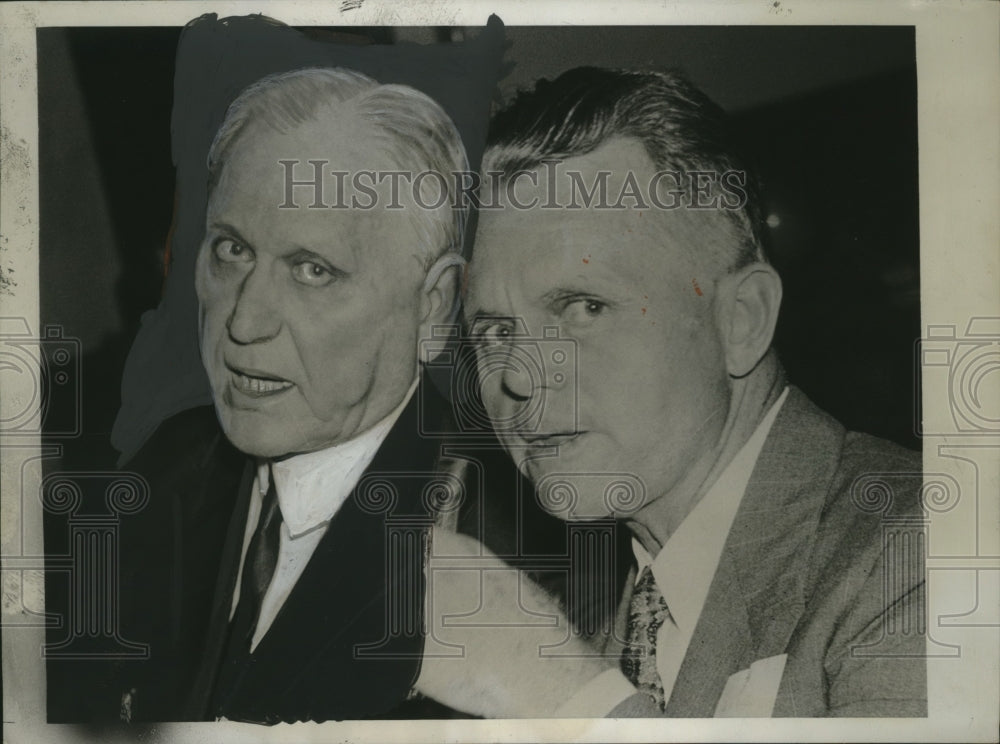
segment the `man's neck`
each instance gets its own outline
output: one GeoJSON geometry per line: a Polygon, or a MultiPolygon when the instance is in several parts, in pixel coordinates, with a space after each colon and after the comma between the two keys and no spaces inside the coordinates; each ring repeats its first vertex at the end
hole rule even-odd
{"type": "Polygon", "coordinates": [[[785,374],[772,351],[752,373],[734,383],[724,426],[715,445],[701,456],[672,489],[635,514],[626,524],[651,556],[655,556],[754,433],[762,420],[778,399],[786,385],[785,374]]]}

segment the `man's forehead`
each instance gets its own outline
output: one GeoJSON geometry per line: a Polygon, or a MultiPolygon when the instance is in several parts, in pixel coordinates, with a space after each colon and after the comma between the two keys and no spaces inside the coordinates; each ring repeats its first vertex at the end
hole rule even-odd
{"type": "Polygon", "coordinates": [[[498,252],[524,253],[529,247],[540,251],[569,250],[583,254],[596,247],[604,260],[616,254],[625,260],[643,262],[652,268],[697,264],[700,270],[715,272],[731,264],[740,242],[723,202],[713,195],[710,207],[691,197],[691,173],[657,168],[645,147],[636,137],[613,137],[589,153],[562,159],[548,159],[535,169],[508,173],[502,178],[484,176],[484,183],[492,187],[486,190],[475,251],[492,260],[498,252]]]}
{"type": "MultiPolygon", "coordinates": [[[[324,166],[319,176],[326,175],[322,186],[317,189],[312,183],[302,186],[290,186],[277,157],[254,160],[254,168],[224,167],[209,197],[207,215],[209,228],[232,232],[256,249],[264,246],[281,253],[302,249],[317,252],[333,260],[341,260],[346,249],[355,257],[378,255],[379,260],[390,259],[390,254],[398,254],[409,263],[412,256],[420,253],[425,238],[417,228],[420,221],[414,204],[400,200],[400,209],[388,209],[390,199],[380,192],[372,208],[351,207],[351,197],[365,197],[349,187],[349,177],[345,177],[342,185],[329,175],[332,166],[324,166]]],[[[307,162],[297,164],[290,171],[294,181],[310,182],[314,167],[307,162]]]]}
{"type": "Polygon", "coordinates": [[[544,210],[540,208],[523,211],[508,209],[482,213],[470,267],[470,295],[488,295],[502,287],[527,295],[541,296],[554,286],[566,286],[611,288],[646,287],[650,282],[665,285],[679,281],[685,285],[694,278],[703,283],[716,276],[733,238],[721,223],[726,218],[716,212],[681,210],[666,212],[654,210],[544,210]]]}
{"type": "Polygon", "coordinates": [[[630,179],[639,184],[644,196],[646,187],[658,170],[643,144],[635,137],[615,136],[588,153],[566,157],[545,157],[540,164],[523,172],[506,172],[500,180],[486,172],[483,182],[489,199],[501,204],[509,204],[512,200],[519,204],[527,204],[534,198],[553,197],[562,203],[579,195],[581,189],[588,191],[602,183],[609,193],[618,194],[630,179]]]}
{"type": "Polygon", "coordinates": [[[335,229],[367,234],[397,234],[403,229],[412,238],[413,225],[421,216],[403,187],[382,174],[396,172],[389,164],[380,136],[348,105],[345,111],[325,114],[315,121],[310,120],[281,131],[265,122],[250,122],[226,150],[217,181],[209,196],[209,219],[274,220],[294,232],[335,229]]]}
{"type": "Polygon", "coordinates": [[[621,182],[629,171],[649,177],[655,172],[656,168],[645,147],[637,138],[626,136],[616,136],[609,139],[591,152],[565,159],[561,167],[568,170],[607,170],[611,172],[611,179],[621,182]]]}
{"type": "Polygon", "coordinates": [[[293,160],[306,166],[310,160],[327,161],[326,169],[354,171],[366,169],[373,170],[386,167],[385,149],[378,130],[357,111],[352,103],[322,107],[315,116],[298,123],[284,125],[279,129],[268,122],[257,120],[248,122],[235,136],[224,157],[222,167],[251,170],[262,176],[273,174],[283,178],[284,172],[279,160],[293,160]]]}
{"type": "Polygon", "coordinates": [[[508,212],[484,215],[482,229],[477,238],[470,266],[469,297],[470,313],[504,314],[503,308],[525,302],[546,307],[556,294],[577,292],[619,296],[631,292],[646,280],[661,273],[664,263],[656,245],[647,250],[637,248],[640,236],[623,225],[615,229],[605,221],[593,221],[578,213],[538,212],[531,215],[508,212]]]}
{"type": "MultiPolygon", "coordinates": [[[[390,210],[381,204],[371,209],[326,207],[318,209],[312,208],[312,197],[297,193],[290,204],[282,204],[283,195],[273,189],[262,188],[260,182],[249,184],[233,179],[228,182],[224,180],[214,189],[208,205],[208,222],[210,226],[217,225],[232,227],[248,240],[258,242],[266,238],[276,245],[340,243],[355,243],[361,248],[382,245],[390,246],[405,245],[409,250],[417,251],[419,239],[414,205],[404,205],[400,210],[390,210]]],[[[324,194],[323,198],[334,202],[335,194],[324,194]]]]}

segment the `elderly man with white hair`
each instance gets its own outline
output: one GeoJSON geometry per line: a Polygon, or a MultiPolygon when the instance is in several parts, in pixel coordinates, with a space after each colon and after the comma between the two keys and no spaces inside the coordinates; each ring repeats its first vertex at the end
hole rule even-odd
{"type": "MultiPolygon", "coordinates": [[[[157,471],[157,513],[171,515],[149,531],[145,554],[161,567],[145,592],[158,591],[163,612],[127,618],[130,637],[150,641],[149,662],[123,666],[123,704],[139,719],[239,720],[264,723],[386,716],[409,697],[423,652],[423,555],[432,509],[426,497],[440,481],[437,441],[421,436],[421,426],[448,407],[423,378],[421,344],[435,326],[453,321],[457,307],[466,212],[452,174],[468,171],[462,138],[441,105],[410,86],[382,84],[351,69],[307,68],[271,75],[249,86],[232,102],[209,152],[207,220],[196,268],[200,346],[222,434],[201,444],[190,434],[205,475],[169,488],[170,474],[157,471]]],[[[188,471],[189,457],[167,468],[188,471]]],[[[131,467],[147,474],[142,454],[131,467]]]]}

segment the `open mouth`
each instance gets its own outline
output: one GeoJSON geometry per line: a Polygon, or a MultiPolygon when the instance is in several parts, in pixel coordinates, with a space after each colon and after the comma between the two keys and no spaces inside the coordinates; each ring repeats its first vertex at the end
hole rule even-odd
{"type": "Polygon", "coordinates": [[[246,395],[254,397],[263,397],[280,393],[293,387],[294,383],[284,379],[261,374],[253,374],[230,367],[232,387],[246,395]]]}

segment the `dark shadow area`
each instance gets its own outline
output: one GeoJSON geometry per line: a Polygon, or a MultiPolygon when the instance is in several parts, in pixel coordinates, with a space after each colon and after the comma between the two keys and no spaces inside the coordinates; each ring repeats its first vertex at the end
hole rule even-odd
{"type": "MultiPolygon", "coordinates": [[[[40,206],[40,291],[42,324],[56,324],[79,341],[80,398],[49,410],[44,431],[67,430],[60,422],[76,418],[81,434],[71,439],[47,437],[48,441],[62,445],[62,457],[45,461],[45,474],[84,472],[93,476],[76,480],[80,487],[79,508],[69,514],[46,509],[45,542],[50,568],[46,575],[47,608],[60,622],[48,630],[47,643],[54,646],[74,636],[74,618],[68,605],[73,592],[72,571],[51,571],[55,556],[73,556],[73,524],[106,512],[104,488],[118,456],[110,444],[110,430],[120,403],[120,382],[124,363],[142,313],[158,304],[163,275],[164,248],[171,218],[173,185],[169,127],[173,80],[173,58],[180,29],[150,28],[124,33],[117,29],[85,28],[45,28],[38,31],[40,206]]],[[[47,663],[49,719],[54,722],[87,720],[87,695],[81,695],[77,682],[88,683],[88,661],[64,660],[47,663]]]]}
{"type": "Polygon", "coordinates": [[[916,73],[914,68],[798,97],[739,115],[735,129],[745,135],[745,147],[763,182],[772,260],[784,280],[784,297],[777,332],[777,347],[792,381],[848,428],[873,434],[919,449],[914,423],[914,345],[920,334],[918,175],[916,73]]]}

